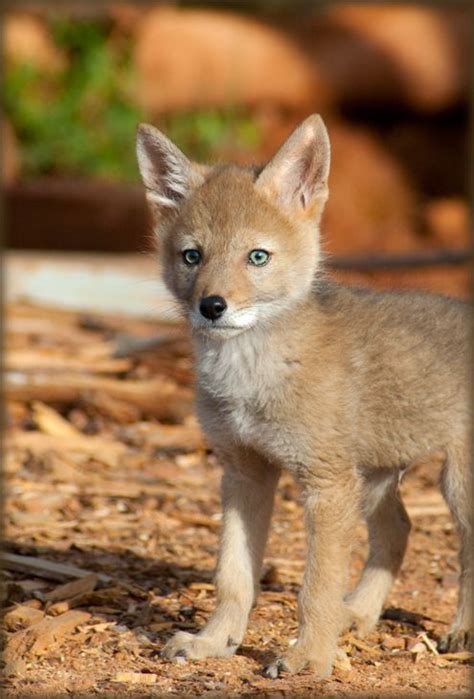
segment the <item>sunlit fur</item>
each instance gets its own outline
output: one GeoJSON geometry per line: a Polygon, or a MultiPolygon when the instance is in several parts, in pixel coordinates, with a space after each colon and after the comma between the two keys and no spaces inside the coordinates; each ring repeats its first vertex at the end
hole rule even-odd
{"type": "Polygon", "coordinates": [[[168,659],[180,655],[195,659],[233,654],[242,641],[256,594],[275,490],[282,468],[292,472],[304,494],[308,555],[299,602],[298,641],[267,669],[270,676],[309,668],[322,678],[331,672],[340,632],[352,623],[360,635],[374,628],[403,559],[411,524],[397,491],[401,473],[423,460],[441,459],[443,466],[443,492],[461,534],[461,574],[457,616],[443,644],[445,649],[461,648],[470,642],[472,605],[471,550],[472,519],[469,438],[471,423],[469,394],[470,362],[468,307],[461,302],[420,293],[380,293],[338,285],[324,279],[319,244],[319,223],[328,192],[330,144],[321,118],[313,115],[303,122],[263,170],[225,166],[212,169],[195,166],[163,135],[145,126],[140,130],[138,156],[153,216],[166,282],[191,325],[196,362],[196,401],[199,418],[214,452],[223,466],[223,525],[216,577],[217,605],[206,626],[196,635],[180,631],[165,645],[164,654],[168,659]],[[347,595],[350,552],[360,515],[367,519],[370,554],[357,586],[347,595]],[[222,295],[229,307],[217,321],[205,320],[198,310],[202,297],[222,295]],[[270,262],[261,268],[249,264],[248,253],[257,247],[271,252],[270,262]],[[185,265],[182,250],[197,247],[203,256],[200,265],[185,265]],[[160,205],[162,196],[174,205],[160,205]]]}
{"type": "Polygon", "coordinates": [[[256,186],[253,172],[229,166],[212,173],[193,195],[185,201],[178,215],[161,234],[160,242],[165,282],[188,316],[195,329],[221,337],[228,337],[259,324],[264,324],[307,294],[315,278],[318,262],[317,235],[297,228],[271,204],[256,186]],[[198,312],[201,299],[210,295],[218,295],[225,298],[228,308],[223,317],[216,321],[209,321],[198,312]],[[250,252],[258,247],[271,253],[270,262],[260,267],[250,264],[248,257],[250,252]],[[200,249],[202,261],[197,265],[185,265],[181,252],[189,248],[200,249]]]}

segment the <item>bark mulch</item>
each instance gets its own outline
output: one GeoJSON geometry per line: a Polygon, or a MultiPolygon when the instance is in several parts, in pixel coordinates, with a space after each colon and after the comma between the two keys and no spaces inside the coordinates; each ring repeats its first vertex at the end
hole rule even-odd
{"type": "MultiPolygon", "coordinates": [[[[469,653],[438,655],[435,641],[447,629],[455,610],[458,570],[456,533],[436,484],[440,466],[421,464],[402,484],[403,496],[413,523],[408,553],[400,576],[387,601],[385,617],[364,641],[347,632],[339,642],[347,655],[329,679],[318,683],[310,673],[273,680],[262,677],[261,668],[297,634],[296,598],[302,575],[305,546],[301,503],[292,480],[284,475],[279,488],[272,531],[262,578],[262,591],[242,647],[234,658],[169,664],[159,657],[164,643],[177,629],[196,631],[207,618],[214,601],[213,573],[220,523],[219,488],[220,472],[193,415],[190,346],[185,331],[176,326],[114,317],[92,316],[17,303],[8,307],[6,318],[5,386],[7,414],[5,441],[5,537],[2,592],[4,636],[4,690],[7,696],[120,694],[130,696],[306,695],[345,696],[352,694],[469,694],[469,653]],[[152,350],[144,340],[152,335],[162,338],[152,350]]],[[[354,582],[366,555],[366,532],[361,524],[351,572],[354,582]]]]}

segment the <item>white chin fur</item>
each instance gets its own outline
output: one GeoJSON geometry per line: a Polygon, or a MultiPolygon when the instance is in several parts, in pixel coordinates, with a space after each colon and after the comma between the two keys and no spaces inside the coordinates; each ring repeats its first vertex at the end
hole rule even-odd
{"type": "Polygon", "coordinates": [[[238,335],[247,330],[252,326],[239,327],[213,326],[209,325],[201,325],[197,326],[193,326],[194,330],[209,337],[216,338],[226,339],[238,335]]]}
{"type": "Polygon", "coordinates": [[[191,324],[194,329],[209,336],[220,337],[224,338],[236,335],[254,326],[258,321],[256,309],[243,309],[245,310],[227,311],[222,318],[216,321],[212,321],[205,319],[199,312],[192,312],[190,315],[191,324]]]}

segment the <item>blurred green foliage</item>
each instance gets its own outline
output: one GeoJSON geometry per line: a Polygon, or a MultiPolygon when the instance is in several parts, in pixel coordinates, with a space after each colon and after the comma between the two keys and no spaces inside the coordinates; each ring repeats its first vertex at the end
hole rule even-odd
{"type": "Polygon", "coordinates": [[[191,158],[198,161],[212,161],[216,152],[233,146],[243,150],[250,150],[258,146],[260,139],[259,129],[253,118],[243,113],[236,107],[228,107],[225,111],[219,110],[203,110],[173,115],[163,119],[159,126],[166,134],[174,142],[191,158]]]}
{"type": "Polygon", "coordinates": [[[132,142],[135,129],[142,116],[132,100],[131,87],[132,74],[129,52],[123,49],[118,51],[108,44],[103,28],[93,23],[62,20],[52,23],[53,34],[60,45],[66,49],[70,59],[68,68],[60,74],[55,75],[40,73],[31,65],[9,66],[5,72],[4,89],[4,104],[22,145],[22,161],[26,175],[58,173],[65,175],[94,175],[99,177],[133,179],[137,176],[132,142]]]}
{"type": "MultiPolygon", "coordinates": [[[[60,18],[50,22],[53,38],[69,58],[68,67],[59,74],[46,74],[29,65],[8,65],[4,72],[4,106],[21,144],[23,173],[26,178],[49,174],[65,176],[94,176],[109,179],[135,181],[139,179],[135,159],[134,138],[137,124],[147,119],[136,104],[133,93],[133,72],[130,41],[122,39],[114,41],[101,23],[60,18]]],[[[229,144],[247,150],[258,144],[259,132],[253,120],[234,107],[224,111],[208,110],[167,116],[158,124],[192,159],[211,160],[216,151],[229,144]]]]}

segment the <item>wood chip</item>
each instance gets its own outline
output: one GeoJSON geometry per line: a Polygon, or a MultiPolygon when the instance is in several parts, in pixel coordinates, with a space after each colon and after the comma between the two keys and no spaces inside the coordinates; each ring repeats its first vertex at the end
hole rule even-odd
{"type": "Polygon", "coordinates": [[[157,674],[151,673],[118,672],[114,677],[114,681],[122,683],[131,684],[142,684],[151,685],[156,682],[158,678],[157,674]]]}
{"type": "Polygon", "coordinates": [[[95,589],[99,579],[97,575],[93,573],[57,587],[49,593],[44,594],[44,599],[51,602],[55,602],[70,599],[80,594],[91,592],[95,589]]]}
{"type": "MultiPolygon", "coordinates": [[[[101,603],[103,599],[100,595],[100,592],[88,592],[76,595],[66,600],[56,602],[47,607],[47,612],[52,616],[57,616],[77,607],[87,607],[92,610],[93,606],[101,603]]],[[[114,608],[113,613],[119,612],[122,610],[114,608]]]]}
{"type": "Polygon", "coordinates": [[[66,601],[60,601],[53,604],[47,607],[48,614],[52,616],[58,616],[68,611],[73,608],[74,604],[71,604],[71,599],[66,601]]]}
{"type": "Polygon", "coordinates": [[[159,632],[173,628],[175,626],[175,622],[167,621],[165,622],[152,622],[148,627],[149,630],[156,633],[159,632]]]}
{"type": "Polygon", "coordinates": [[[413,518],[422,517],[428,517],[449,516],[449,509],[444,499],[439,491],[432,493],[425,493],[422,498],[407,498],[405,501],[405,505],[409,516],[413,518]]]}
{"type": "Polygon", "coordinates": [[[27,600],[21,604],[24,606],[30,607],[34,609],[41,609],[43,605],[42,604],[41,600],[35,598],[27,600]]]}
{"type": "Polygon", "coordinates": [[[28,579],[22,580],[17,582],[17,585],[23,589],[25,593],[29,593],[44,589],[48,587],[49,583],[44,580],[38,579],[28,579]]]}
{"type": "Polygon", "coordinates": [[[381,657],[381,653],[380,649],[373,646],[371,646],[364,641],[352,635],[348,635],[347,639],[350,644],[359,650],[369,654],[370,656],[375,657],[381,657]]]}
{"type": "MultiPolygon", "coordinates": [[[[38,576],[46,579],[62,581],[69,578],[80,578],[91,575],[92,571],[87,570],[68,564],[54,562],[43,558],[14,554],[6,552],[1,552],[0,560],[6,570],[17,570],[38,576]]],[[[103,582],[111,582],[111,577],[103,574],[96,574],[99,580],[103,582]]]]}
{"type": "Polygon", "coordinates": [[[432,517],[445,516],[450,516],[449,507],[444,503],[440,502],[439,504],[431,504],[412,506],[407,506],[406,509],[408,514],[410,518],[432,517]]]}
{"type": "Polygon", "coordinates": [[[441,666],[448,666],[454,661],[458,662],[465,663],[471,662],[474,658],[474,654],[468,651],[461,651],[457,652],[453,652],[440,654],[439,653],[436,659],[437,664],[441,666]]]}
{"type": "Polygon", "coordinates": [[[67,437],[80,437],[81,433],[69,422],[56,411],[52,408],[39,401],[34,401],[32,406],[33,412],[33,418],[41,431],[52,436],[67,437]]]}
{"type": "Polygon", "coordinates": [[[206,442],[202,432],[197,425],[155,425],[148,423],[141,422],[130,426],[124,429],[121,434],[123,438],[135,444],[139,445],[145,442],[146,446],[162,449],[179,449],[183,451],[191,451],[202,450],[206,448],[206,442]]]}
{"type": "Polygon", "coordinates": [[[220,529],[221,525],[220,522],[208,516],[196,513],[182,512],[177,511],[172,513],[171,517],[180,521],[186,524],[205,527],[211,529],[216,530],[220,529]]]}
{"type": "Polygon", "coordinates": [[[4,621],[5,625],[8,630],[15,630],[19,627],[28,627],[42,620],[45,615],[43,611],[24,605],[18,605],[12,610],[6,613],[4,617],[4,621]]]}
{"type": "Polygon", "coordinates": [[[421,640],[414,643],[413,645],[409,646],[410,653],[412,653],[413,659],[415,663],[419,660],[420,656],[427,653],[427,648],[425,644],[421,640]]]}
{"type": "Polygon", "coordinates": [[[146,380],[122,381],[117,379],[69,373],[57,372],[54,376],[44,373],[29,374],[18,371],[16,372],[5,372],[4,381],[4,391],[7,399],[22,401],[40,400],[46,402],[70,403],[80,400],[87,400],[87,396],[96,392],[105,392],[113,398],[126,401],[139,408],[142,412],[156,416],[161,421],[180,422],[192,411],[193,393],[190,388],[178,387],[175,382],[162,378],[146,380]]]}
{"type": "Polygon", "coordinates": [[[96,633],[100,633],[108,629],[116,623],[111,621],[112,622],[106,622],[95,624],[89,625],[87,626],[87,630],[88,632],[92,631],[96,633]]]}
{"type": "Polygon", "coordinates": [[[214,591],[215,589],[215,585],[210,583],[200,582],[194,582],[189,585],[189,589],[199,591],[203,590],[210,591],[214,591]]]}
{"type": "Polygon", "coordinates": [[[6,370],[11,371],[36,372],[36,371],[53,372],[68,370],[98,374],[119,374],[127,371],[132,367],[129,359],[109,358],[98,358],[83,356],[72,356],[60,351],[31,350],[10,350],[5,353],[6,370]]]}
{"type": "Polygon", "coordinates": [[[106,391],[97,391],[88,395],[88,402],[97,410],[102,414],[111,418],[121,424],[137,423],[140,418],[140,411],[138,407],[125,400],[110,396],[106,391]]]}
{"type": "Polygon", "coordinates": [[[381,644],[384,649],[390,651],[397,651],[401,650],[405,648],[405,640],[403,637],[393,636],[385,633],[381,644]]]}
{"type": "Polygon", "coordinates": [[[435,655],[439,655],[439,652],[434,642],[428,637],[426,633],[423,633],[419,635],[419,637],[426,646],[431,653],[435,655]]]}
{"type": "Polygon", "coordinates": [[[350,659],[347,654],[342,648],[337,648],[334,660],[334,668],[338,670],[344,672],[349,672],[352,668],[350,659]]]}
{"type": "Polygon", "coordinates": [[[66,636],[73,632],[79,625],[87,621],[91,618],[91,613],[80,611],[71,611],[54,618],[48,617],[44,619],[23,631],[18,631],[8,640],[5,652],[5,658],[8,663],[18,657],[23,658],[26,653],[30,653],[37,656],[44,655],[60,646],[66,636]]]}
{"type": "Polygon", "coordinates": [[[27,450],[38,456],[51,451],[62,453],[78,452],[112,467],[117,466],[121,457],[126,453],[127,449],[125,445],[117,441],[101,437],[80,434],[73,437],[57,436],[34,431],[29,432],[14,432],[6,438],[5,445],[7,449],[20,449],[27,450]]]}

